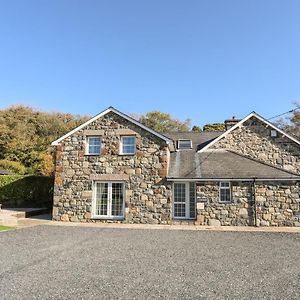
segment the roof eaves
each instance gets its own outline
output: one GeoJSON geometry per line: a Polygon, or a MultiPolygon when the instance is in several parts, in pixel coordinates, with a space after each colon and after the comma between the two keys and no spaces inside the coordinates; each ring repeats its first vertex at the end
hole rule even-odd
{"type": "Polygon", "coordinates": [[[214,139],[214,140],[198,151],[199,153],[203,152],[211,146],[217,142],[225,136],[232,131],[237,128],[247,120],[252,117],[255,113],[256,112],[252,112],[244,118],[232,127],[226,131],[218,137],[214,139]]]}
{"type": "Polygon", "coordinates": [[[228,134],[237,128],[242,124],[249,119],[254,116],[255,117],[266,124],[282,134],[297,144],[300,145],[300,141],[288,134],[276,126],[254,111],[253,111],[243,119],[240,121],[235,125],[225,132],[197,152],[203,152],[228,134]]]}
{"type": "Polygon", "coordinates": [[[191,178],[179,177],[166,177],[167,181],[195,181],[203,182],[208,181],[300,181],[300,176],[296,177],[286,177],[278,178],[280,177],[275,178],[271,177],[260,177],[262,178],[254,177],[243,177],[245,178],[240,177],[234,178],[236,177],[215,177],[199,178],[195,177],[191,178]]]}
{"type": "Polygon", "coordinates": [[[120,116],[124,118],[147,131],[160,138],[163,140],[165,140],[167,144],[168,144],[174,141],[173,140],[151,129],[146,126],[135,120],[131,117],[121,112],[114,108],[114,107],[110,106],[110,107],[93,117],[89,120],[72,130],[63,136],[52,142],[51,145],[54,146],[58,145],[61,141],[80,130],[96,120],[110,112],[113,112],[120,116]]]}
{"type": "Polygon", "coordinates": [[[300,145],[300,141],[287,133],[282,130],[276,126],[260,115],[254,112],[254,114],[253,115],[263,122],[265,123],[282,134],[283,135],[285,136],[297,144],[300,145]]]}
{"type": "Polygon", "coordinates": [[[138,121],[127,115],[112,107],[111,106],[111,111],[112,111],[117,114],[121,116],[131,122],[147,131],[160,138],[168,143],[174,142],[173,141],[173,140],[166,136],[160,133],[159,133],[152,129],[144,125],[138,121]]]}

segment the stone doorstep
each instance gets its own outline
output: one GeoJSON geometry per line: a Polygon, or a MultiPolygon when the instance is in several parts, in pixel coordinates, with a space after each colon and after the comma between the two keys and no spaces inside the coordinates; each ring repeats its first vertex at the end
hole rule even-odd
{"type": "Polygon", "coordinates": [[[45,208],[8,208],[6,209],[2,209],[0,212],[0,217],[5,215],[8,216],[12,216],[18,218],[26,218],[42,214],[49,212],[49,209],[45,208]]]}
{"type": "Polygon", "coordinates": [[[18,224],[18,219],[15,217],[3,217],[5,218],[1,218],[0,221],[0,225],[7,226],[11,226],[16,227],[18,224]]]}
{"type": "Polygon", "coordinates": [[[42,208],[19,208],[17,209],[1,209],[0,214],[0,225],[19,227],[18,221],[32,216],[39,215],[45,212],[46,210],[48,213],[48,209],[42,208]]]}

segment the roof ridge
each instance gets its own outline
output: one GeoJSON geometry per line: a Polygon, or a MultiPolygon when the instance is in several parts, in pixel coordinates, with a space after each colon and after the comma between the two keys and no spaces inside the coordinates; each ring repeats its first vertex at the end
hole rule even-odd
{"type": "Polygon", "coordinates": [[[233,150],[229,149],[226,149],[226,151],[227,151],[240,156],[249,160],[256,161],[254,162],[260,163],[269,167],[274,168],[276,169],[284,172],[290,174],[297,176],[300,176],[300,174],[297,173],[292,171],[289,171],[279,167],[266,162],[264,162],[258,159],[253,158],[237,152],[233,150]]]}

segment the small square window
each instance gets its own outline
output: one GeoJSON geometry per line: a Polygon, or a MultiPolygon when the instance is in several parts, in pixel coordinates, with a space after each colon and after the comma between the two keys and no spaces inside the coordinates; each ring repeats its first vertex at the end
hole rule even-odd
{"type": "Polygon", "coordinates": [[[128,155],[134,155],[136,151],[136,137],[134,136],[123,136],[121,139],[121,154],[128,155]]]}
{"type": "Polygon", "coordinates": [[[99,155],[101,151],[101,137],[95,136],[88,136],[87,139],[87,149],[86,154],[91,155],[99,155]]]}
{"type": "Polygon", "coordinates": [[[225,203],[230,203],[231,201],[231,193],[230,182],[220,182],[219,188],[220,202],[225,203]]]}
{"type": "Polygon", "coordinates": [[[180,139],[182,140],[178,140],[177,143],[177,149],[192,149],[192,141],[190,140],[180,139]]]}
{"type": "Polygon", "coordinates": [[[271,137],[277,137],[277,133],[278,134],[276,130],[271,130],[270,133],[271,137]]]}

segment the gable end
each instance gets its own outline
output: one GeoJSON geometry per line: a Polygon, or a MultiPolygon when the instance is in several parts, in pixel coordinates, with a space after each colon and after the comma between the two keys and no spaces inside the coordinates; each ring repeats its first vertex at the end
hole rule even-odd
{"type": "Polygon", "coordinates": [[[237,128],[244,124],[247,121],[253,117],[257,118],[260,121],[264,123],[268,126],[274,130],[275,130],[299,146],[300,146],[300,141],[285,132],[264,118],[255,112],[252,112],[247,116],[235,125],[215,139],[208,144],[200,150],[197,152],[203,152],[205,151],[222,139],[237,128]]]}
{"type": "Polygon", "coordinates": [[[163,140],[168,144],[173,142],[172,140],[165,136],[161,134],[142,124],[131,117],[123,113],[112,107],[109,107],[86,122],[79,126],[74,129],[63,136],[56,140],[51,143],[52,147],[57,145],[62,141],[73,134],[84,128],[101,117],[111,112],[115,113],[116,114],[130,122],[143,129],[163,140]]]}

